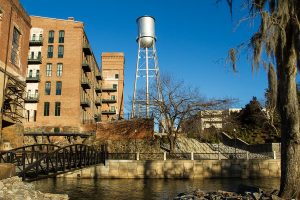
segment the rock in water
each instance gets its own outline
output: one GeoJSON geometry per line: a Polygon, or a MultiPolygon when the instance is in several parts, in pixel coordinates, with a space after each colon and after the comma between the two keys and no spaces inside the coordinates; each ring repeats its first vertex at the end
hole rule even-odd
{"type": "Polygon", "coordinates": [[[26,183],[22,182],[21,178],[17,177],[12,177],[0,181],[0,200],[52,200],[67,200],[69,199],[68,195],[64,194],[54,194],[46,193],[44,194],[39,191],[36,191],[33,185],[29,183],[26,183]]]}

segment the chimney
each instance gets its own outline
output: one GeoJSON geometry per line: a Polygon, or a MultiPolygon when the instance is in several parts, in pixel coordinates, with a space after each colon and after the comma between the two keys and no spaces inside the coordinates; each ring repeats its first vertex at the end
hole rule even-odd
{"type": "Polygon", "coordinates": [[[68,20],[73,21],[74,21],[74,17],[68,17],[68,20]]]}

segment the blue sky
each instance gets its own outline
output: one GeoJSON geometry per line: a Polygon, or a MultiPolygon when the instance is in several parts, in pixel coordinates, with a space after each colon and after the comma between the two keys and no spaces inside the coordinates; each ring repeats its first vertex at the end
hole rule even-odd
{"type": "Polygon", "coordinates": [[[84,1],[64,0],[39,1],[25,0],[20,1],[29,14],[33,15],[65,19],[71,16],[76,20],[85,22],[85,29],[95,55],[100,66],[100,56],[102,52],[124,52],[126,61],[125,66],[125,101],[129,102],[129,96],[132,96],[135,72],[135,66],[138,46],[135,40],[137,35],[136,18],[143,15],[150,15],[156,17],[156,31],[157,41],[156,45],[161,73],[170,73],[178,79],[184,80],[186,84],[200,88],[200,93],[208,98],[235,98],[240,99],[239,106],[243,106],[251,100],[252,96],[257,96],[259,100],[264,98],[264,92],[267,85],[267,75],[263,67],[253,73],[251,63],[246,53],[242,54],[238,62],[238,73],[233,73],[230,65],[226,65],[224,61],[230,48],[248,40],[251,35],[255,30],[256,24],[244,23],[235,30],[238,21],[242,16],[239,7],[235,8],[232,20],[225,0],[217,5],[215,0],[114,0],[88,0],[84,1]]]}

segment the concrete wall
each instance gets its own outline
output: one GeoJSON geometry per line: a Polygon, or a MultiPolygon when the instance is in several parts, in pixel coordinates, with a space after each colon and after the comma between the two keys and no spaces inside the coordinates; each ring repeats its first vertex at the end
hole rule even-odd
{"type": "Polygon", "coordinates": [[[226,145],[233,147],[235,147],[235,145],[239,148],[253,153],[268,152],[274,152],[280,153],[281,149],[280,143],[271,143],[259,144],[255,144],[251,145],[238,138],[236,140],[227,134],[223,132],[219,135],[221,136],[221,141],[226,145]]]}
{"type": "Polygon", "coordinates": [[[120,160],[107,160],[105,166],[99,165],[79,170],[61,175],[58,177],[75,178],[257,178],[276,177],[280,177],[280,160],[203,160],[199,161],[181,160],[153,161],[120,160]]]}

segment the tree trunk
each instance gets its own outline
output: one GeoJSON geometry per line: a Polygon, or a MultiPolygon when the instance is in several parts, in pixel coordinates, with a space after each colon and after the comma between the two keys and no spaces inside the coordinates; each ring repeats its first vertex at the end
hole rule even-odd
{"type": "Polygon", "coordinates": [[[169,136],[168,139],[169,139],[170,153],[174,153],[175,147],[175,137],[171,136],[169,136]]]}
{"type": "Polygon", "coordinates": [[[282,121],[281,126],[282,135],[281,138],[281,176],[279,197],[280,196],[285,199],[295,198],[299,197],[300,173],[300,144],[299,121],[299,114],[296,87],[296,75],[297,71],[296,62],[296,53],[293,39],[292,25],[290,24],[286,29],[287,38],[286,45],[283,46],[279,43],[276,52],[276,58],[278,70],[278,104],[282,121]]]}

